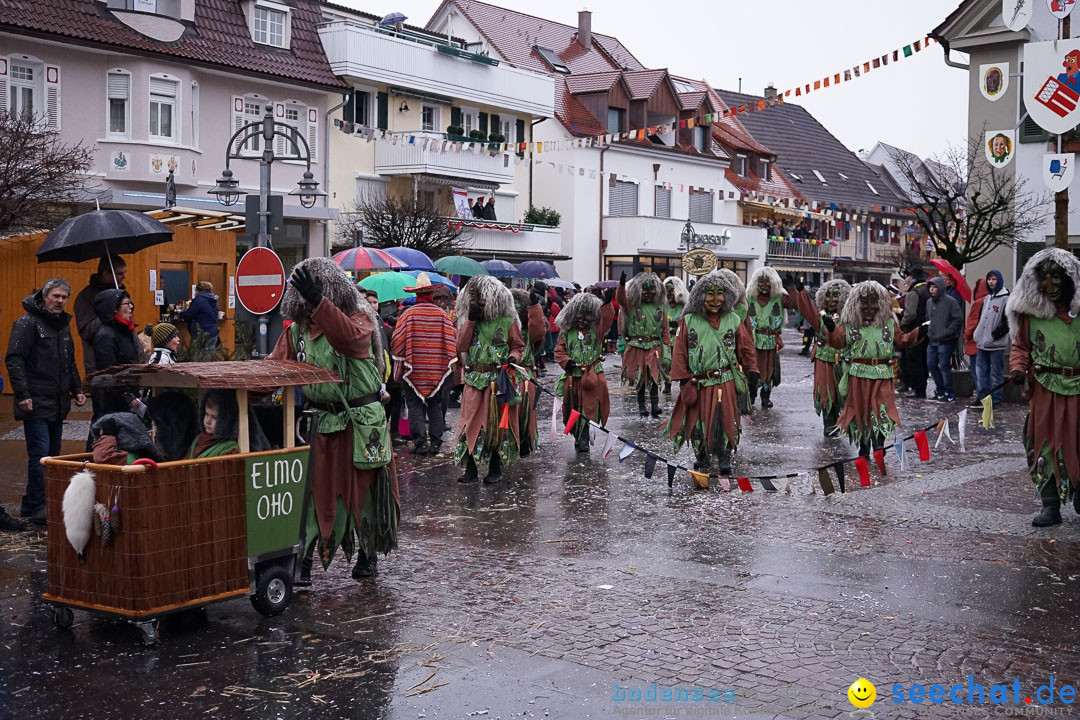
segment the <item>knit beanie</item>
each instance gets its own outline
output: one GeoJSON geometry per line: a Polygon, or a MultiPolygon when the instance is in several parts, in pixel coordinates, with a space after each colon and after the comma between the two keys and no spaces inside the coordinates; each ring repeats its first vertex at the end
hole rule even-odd
{"type": "Polygon", "coordinates": [[[154,347],[163,347],[170,341],[179,334],[177,328],[172,324],[163,322],[154,325],[151,336],[154,347]]]}

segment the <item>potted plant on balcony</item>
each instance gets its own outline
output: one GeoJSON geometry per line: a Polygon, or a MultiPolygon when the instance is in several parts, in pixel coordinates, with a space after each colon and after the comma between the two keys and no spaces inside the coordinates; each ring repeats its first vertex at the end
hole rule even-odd
{"type": "Polygon", "coordinates": [[[465,133],[464,127],[457,125],[451,125],[446,128],[446,136],[447,140],[458,142],[468,142],[470,139],[465,133]]]}
{"type": "Polygon", "coordinates": [[[488,136],[489,148],[493,150],[497,150],[499,145],[506,141],[506,136],[498,132],[493,132],[488,136]]]}
{"type": "Polygon", "coordinates": [[[487,134],[480,130],[474,130],[469,133],[470,140],[483,142],[487,138],[487,134]]]}
{"type": "Polygon", "coordinates": [[[534,206],[530,206],[524,217],[524,222],[528,224],[552,227],[559,227],[561,221],[561,217],[560,213],[553,209],[546,207],[538,208],[534,206]]]}

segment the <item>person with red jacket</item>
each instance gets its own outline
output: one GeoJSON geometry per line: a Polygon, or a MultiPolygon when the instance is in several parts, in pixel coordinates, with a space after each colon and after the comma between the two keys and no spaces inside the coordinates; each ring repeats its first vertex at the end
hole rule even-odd
{"type": "Polygon", "coordinates": [[[988,292],[985,280],[981,278],[977,280],[973,295],[972,305],[967,314],[964,336],[964,352],[968,358],[970,371],[973,387],[978,387],[977,372],[977,359],[978,349],[974,337],[974,333],[980,319],[983,302],[988,292]]]}

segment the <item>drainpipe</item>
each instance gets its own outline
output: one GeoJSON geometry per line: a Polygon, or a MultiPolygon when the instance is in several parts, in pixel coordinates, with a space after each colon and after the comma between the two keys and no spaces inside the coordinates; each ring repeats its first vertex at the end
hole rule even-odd
{"type": "MultiPolygon", "coordinates": [[[[329,209],[330,198],[329,187],[329,168],[330,142],[331,114],[342,108],[347,103],[343,96],[342,102],[334,106],[324,113],[323,152],[322,158],[324,179],[323,186],[326,190],[327,194],[324,198],[324,208],[329,209]]],[[[332,240],[329,230],[330,224],[328,219],[325,226],[326,229],[324,239],[324,256],[329,256],[332,244],[332,240]]]]}
{"type": "Polygon", "coordinates": [[[603,199],[604,177],[604,155],[610,147],[610,145],[600,149],[599,176],[600,174],[598,213],[598,268],[601,278],[603,278],[604,267],[603,266],[603,234],[602,230],[603,226],[603,199]]]}
{"type": "Polygon", "coordinates": [[[947,40],[937,34],[931,33],[930,37],[937,41],[942,47],[944,51],[944,61],[947,66],[967,71],[970,70],[970,64],[967,64],[952,60],[950,55],[951,49],[947,40]]]}

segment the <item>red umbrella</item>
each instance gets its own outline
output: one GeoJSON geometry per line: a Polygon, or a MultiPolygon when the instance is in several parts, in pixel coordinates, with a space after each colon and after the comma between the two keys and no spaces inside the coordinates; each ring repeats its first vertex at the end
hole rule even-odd
{"type": "Polygon", "coordinates": [[[972,292],[966,280],[954,266],[944,259],[932,259],[932,264],[938,268],[942,274],[953,278],[957,288],[963,298],[969,303],[972,299],[972,292]]]}

